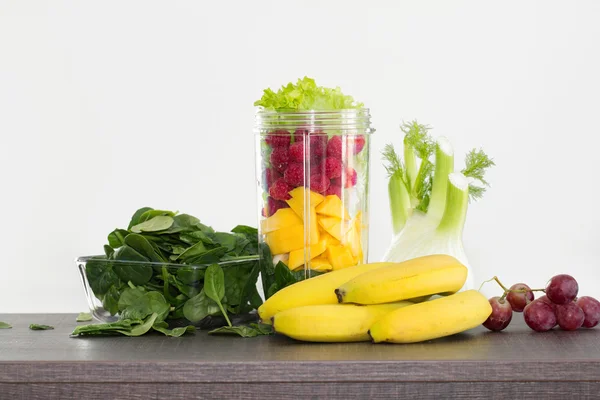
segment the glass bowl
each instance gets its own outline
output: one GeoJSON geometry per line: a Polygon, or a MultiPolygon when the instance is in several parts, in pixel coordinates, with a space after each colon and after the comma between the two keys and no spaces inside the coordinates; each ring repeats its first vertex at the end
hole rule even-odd
{"type": "Polygon", "coordinates": [[[218,308],[210,307],[203,318],[186,318],[186,315],[204,315],[203,311],[193,309],[192,302],[183,311],[187,301],[199,295],[202,290],[205,270],[210,265],[217,264],[222,268],[225,276],[225,297],[229,296],[228,303],[237,305],[228,307],[228,315],[234,324],[257,320],[255,310],[256,304],[237,304],[235,298],[253,298],[261,301],[256,286],[259,269],[259,255],[228,261],[223,261],[209,264],[193,265],[139,261],[127,261],[109,260],[104,256],[85,256],[75,259],[92,316],[99,321],[109,323],[119,320],[119,301],[124,291],[129,288],[141,287],[148,291],[159,291],[171,305],[171,309],[166,319],[170,326],[194,325],[204,330],[225,325],[225,320],[218,308]]]}

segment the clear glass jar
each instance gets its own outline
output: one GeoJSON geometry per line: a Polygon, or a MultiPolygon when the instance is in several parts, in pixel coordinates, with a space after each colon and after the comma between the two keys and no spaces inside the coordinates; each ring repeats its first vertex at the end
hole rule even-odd
{"type": "Polygon", "coordinates": [[[368,253],[368,207],[370,134],[375,130],[371,128],[369,109],[356,109],[321,111],[278,111],[258,109],[256,113],[256,145],[259,228],[260,240],[267,245],[271,253],[262,257],[272,257],[273,265],[283,262],[292,272],[304,271],[306,277],[310,277],[313,270],[322,273],[344,268],[366,262],[368,253]]]}

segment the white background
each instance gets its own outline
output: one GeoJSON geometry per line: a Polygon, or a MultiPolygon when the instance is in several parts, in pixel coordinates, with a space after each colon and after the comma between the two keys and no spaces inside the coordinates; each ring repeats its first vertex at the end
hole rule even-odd
{"type": "MultiPolygon", "coordinates": [[[[131,214],[142,205],[177,210],[199,216],[206,223],[224,231],[238,224],[256,225],[253,125],[253,103],[267,86],[274,88],[308,74],[325,86],[339,86],[371,108],[376,133],[373,138],[371,188],[371,262],[382,256],[391,236],[385,174],[378,154],[386,142],[400,142],[399,122],[415,118],[434,127],[434,134],[450,137],[459,155],[474,147],[483,147],[498,163],[489,176],[492,188],[483,200],[470,206],[464,239],[477,282],[498,274],[507,284],[522,281],[541,287],[555,273],[570,273],[580,280],[580,293],[600,296],[599,269],[598,113],[600,109],[600,1],[436,1],[240,1],[236,2],[72,1],[0,1],[0,160],[2,227],[0,231],[0,312],[78,312],[87,307],[73,259],[78,255],[100,253],[108,231],[127,224],[131,214]]],[[[490,283],[484,293],[499,293],[490,283]]]]}

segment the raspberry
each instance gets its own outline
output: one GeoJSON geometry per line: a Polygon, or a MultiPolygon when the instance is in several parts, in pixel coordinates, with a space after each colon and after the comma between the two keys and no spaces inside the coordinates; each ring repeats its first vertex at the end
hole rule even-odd
{"type": "Polygon", "coordinates": [[[289,208],[289,206],[285,201],[277,200],[271,197],[267,198],[266,213],[263,207],[263,216],[267,217],[272,215],[278,210],[282,208],[289,208]],[[267,214],[266,216],[265,213],[267,214]]]}
{"type": "Polygon", "coordinates": [[[277,200],[287,200],[291,198],[289,192],[294,188],[286,182],[282,177],[273,183],[273,185],[269,189],[270,196],[277,200]]]}
{"type": "Polygon", "coordinates": [[[303,186],[304,182],[304,167],[302,163],[290,163],[284,174],[284,178],[287,183],[294,187],[303,186]]]}
{"type": "Polygon", "coordinates": [[[277,179],[281,178],[281,174],[278,173],[275,169],[271,168],[267,168],[264,172],[264,180],[263,182],[267,190],[277,179]]]}
{"type": "Polygon", "coordinates": [[[329,179],[337,178],[341,176],[342,170],[342,164],[340,160],[332,157],[325,158],[324,166],[325,174],[329,179]]]}
{"type": "Polygon", "coordinates": [[[354,154],[357,154],[361,152],[365,145],[365,138],[362,134],[357,136],[350,136],[348,139],[348,146],[352,148],[354,154]]]}
{"type": "Polygon", "coordinates": [[[289,160],[289,153],[287,148],[275,148],[270,156],[270,161],[273,168],[279,173],[283,173],[287,167],[289,160]]]}
{"type": "Polygon", "coordinates": [[[265,137],[265,142],[273,148],[289,147],[290,142],[291,138],[290,136],[290,132],[286,130],[277,130],[267,134],[265,137]]]}
{"type": "Polygon", "coordinates": [[[328,156],[337,158],[341,160],[342,158],[342,140],[341,136],[336,135],[331,138],[327,144],[327,154],[328,156]]]}
{"type": "Polygon", "coordinates": [[[350,167],[348,167],[346,171],[346,173],[345,177],[342,177],[338,178],[332,179],[331,184],[334,185],[338,185],[342,186],[342,178],[344,182],[343,187],[348,188],[350,188],[356,185],[357,181],[357,171],[350,167]]]}
{"type": "Polygon", "coordinates": [[[299,141],[292,144],[289,148],[289,157],[290,161],[294,162],[298,162],[300,163],[304,162],[304,145],[303,141],[299,141]]]}
{"type": "Polygon", "coordinates": [[[332,183],[325,193],[327,195],[335,195],[341,198],[342,189],[341,186],[337,185],[335,185],[332,183]]]}
{"type": "Polygon", "coordinates": [[[315,174],[310,177],[310,190],[320,193],[322,193],[326,192],[330,185],[330,180],[324,175],[319,174],[315,174]]]}
{"type": "Polygon", "coordinates": [[[309,130],[308,129],[304,129],[298,128],[300,129],[296,129],[294,133],[295,139],[296,141],[301,140],[302,140],[302,137],[309,134],[309,130]]]}

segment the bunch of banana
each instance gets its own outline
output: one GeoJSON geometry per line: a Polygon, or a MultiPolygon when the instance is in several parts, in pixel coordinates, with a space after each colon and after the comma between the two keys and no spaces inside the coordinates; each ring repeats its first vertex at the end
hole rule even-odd
{"type": "Polygon", "coordinates": [[[278,292],[264,303],[258,311],[263,322],[274,324],[275,331],[298,340],[325,342],[343,342],[372,340],[376,342],[410,343],[442,337],[470,329],[484,322],[491,313],[491,307],[487,299],[477,291],[471,290],[456,294],[464,285],[468,269],[450,255],[431,255],[399,263],[385,263],[365,264],[333,272],[294,284],[278,292]],[[425,302],[432,295],[448,296],[425,302]]]}

